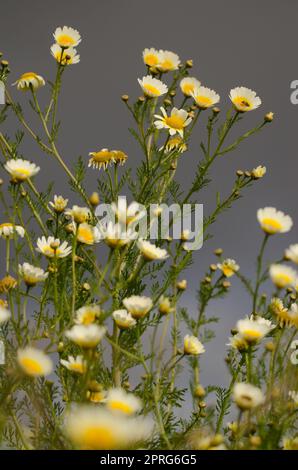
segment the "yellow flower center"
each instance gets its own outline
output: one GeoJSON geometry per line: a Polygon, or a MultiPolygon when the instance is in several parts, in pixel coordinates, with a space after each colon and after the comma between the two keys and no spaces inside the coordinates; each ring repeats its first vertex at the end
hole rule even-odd
{"type": "Polygon", "coordinates": [[[91,153],[92,161],[99,163],[102,163],[107,162],[114,158],[113,152],[107,150],[103,150],[98,152],[93,152],[91,153]]]}
{"type": "Polygon", "coordinates": [[[224,275],[227,277],[231,277],[234,273],[234,269],[228,266],[223,266],[222,270],[224,275]]]}
{"type": "Polygon", "coordinates": [[[94,242],[94,238],[92,230],[89,228],[87,228],[79,226],[78,233],[78,237],[79,241],[83,241],[84,243],[91,244],[94,242]]]}
{"type": "Polygon", "coordinates": [[[240,106],[241,108],[249,110],[252,106],[250,102],[247,99],[247,98],[239,96],[240,97],[236,97],[233,101],[234,104],[240,106]]]}
{"type": "Polygon", "coordinates": [[[183,93],[187,95],[190,95],[194,90],[194,85],[189,83],[187,83],[183,85],[183,93]]]}
{"type": "Polygon", "coordinates": [[[10,228],[11,227],[12,229],[13,225],[12,223],[3,223],[1,224],[0,225],[0,230],[2,228],[9,227],[10,228]]]}
{"type": "Polygon", "coordinates": [[[270,218],[265,218],[264,220],[263,218],[262,224],[265,231],[269,233],[275,233],[281,230],[282,229],[282,225],[278,220],[270,218]]]}
{"type": "Polygon", "coordinates": [[[30,79],[36,79],[37,77],[37,75],[33,72],[28,72],[23,74],[22,74],[20,78],[20,80],[25,79],[23,80],[30,79]]]}
{"type": "Polygon", "coordinates": [[[154,54],[147,54],[144,58],[145,63],[149,66],[154,66],[158,64],[158,56],[154,54]]]}
{"type": "Polygon", "coordinates": [[[211,98],[203,95],[197,95],[196,98],[195,97],[197,103],[203,107],[208,107],[212,105],[212,101],[211,98]]]}
{"type": "Polygon", "coordinates": [[[84,365],[81,363],[71,363],[71,365],[69,366],[72,371],[80,373],[84,373],[85,369],[84,365]]]}
{"type": "Polygon", "coordinates": [[[66,34],[61,34],[57,39],[58,44],[63,47],[67,47],[72,46],[74,45],[76,41],[70,36],[66,34]]]}
{"type": "Polygon", "coordinates": [[[244,336],[245,334],[246,339],[260,339],[258,338],[262,337],[262,333],[260,331],[249,329],[248,329],[244,331],[244,336]]]}
{"type": "Polygon", "coordinates": [[[95,320],[95,315],[94,311],[90,310],[88,310],[83,314],[82,318],[82,322],[85,326],[86,325],[93,323],[95,320]]]}
{"type": "Polygon", "coordinates": [[[175,67],[174,66],[173,62],[169,60],[165,60],[162,64],[161,62],[161,68],[165,70],[171,70],[175,67]]]}
{"type": "Polygon", "coordinates": [[[274,283],[279,287],[282,287],[289,284],[293,281],[292,277],[286,274],[280,273],[281,274],[277,274],[274,279],[274,283]]]}
{"type": "Polygon", "coordinates": [[[114,400],[116,401],[112,401],[108,402],[108,407],[112,410],[120,411],[124,413],[124,414],[128,414],[128,415],[133,413],[133,408],[128,404],[124,402],[118,401],[114,400]]]}
{"type": "Polygon", "coordinates": [[[151,84],[144,84],[143,87],[145,92],[149,92],[147,93],[152,94],[159,97],[160,93],[159,89],[151,84]]]}
{"type": "Polygon", "coordinates": [[[34,359],[27,357],[25,357],[20,360],[20,362],[21,364],[27,373],[30,375],[42,374],[43,370],[43,369],[40,363],[34,359]]]}
{"type": "Polygon", "coordinates": [[[93,425],[95,426],[90,426],[83,430],[81,435],[80,442],[80,447],[84,449],[91,449],[95,450],[97,449],[108,450],[112,449],[116,447],[116,442],[114,434],[111,429],[104,426],[99,426],[93,425]]]}
{"type": "Polygon", "coordinates": [[[184,125],[184,119],[177,115],[171,115],[173,116],[165,117],[164,122],[171,128],[178,130],[179,130],[183,129],[184,125]]]}
{"type": "Polygon", "coordinates": [[[30,176],[31,173],[30,170],[23,168],[17,168],[13,169],[13,172],[14,176],[23,178],[24,176],[24,178],[28,176],[30,176]]]}

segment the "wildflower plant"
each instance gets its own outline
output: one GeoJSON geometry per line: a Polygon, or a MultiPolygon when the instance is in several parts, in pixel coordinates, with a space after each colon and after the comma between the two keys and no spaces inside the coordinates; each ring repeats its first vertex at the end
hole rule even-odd
{"type": "MultiPolygon", "coordinates": [[[[225,158],[272,121],[273,113],[258,117],[261,100],[254,91],[242,86],[235,87],[225,99],[191,75],[192,60],[184,62],[173,52],[151,48],[143,51],[144,76],[136,81],[137,99],[123,95],[122,100],[134,123],[129,132],[137,142],[141,156],[135,174],[129,168],[129,157],[123,149],[107,149],[101,141],[96,149],[86,149],[86,158],[72,165],[64,159],[56,140],[64,127],[59,120],[59,100],[65,73],[75,73],[81,37],[77,30],[66,26],[56,29],[51,54],[56,63],[56,74],[52,82],[33,72],[22,73],[11,96],[9,62],[1,62],[0,79],[5,85],[6,103],[0,110],[0,144],[2,173],[0,196],[2,205],[0,235],[6,255],[1,261],[2,277],[0,281],[0,332],[5,351],[5,363],[0,366],[0,428],[2,445],[17,449],[117,449],[136,448],[161,449],[260,449],[297,448],[297,366],[292,359],[298,324],[297,292],[298,275],[289,263],[298,264],[298,245],[290,245],[282,258],[264,267],[264,252],[271,237],[291,230],[292,218],[273,208],[260,209],[257,216],[264,236],[257,262],[256,279],[249,280],[235,260],[223,256],[222,250],[216,250],[213,261],[198,284],[198,312],[187,310],[182,303],[187,293],[187,269],[201,254],[187,248],[188,232],[183,231],[179,240],[159,238],[153,241],[136,235],[136,225],[151,204],[155,204],[154,217],[158,223],[164,204],[196,204],[201,197],[199,192],[210,183],[210,171],[219,159],[225,158]],[[241,313],[227,347],[226,365],[231,378],[228,388],[201,383],[200,357],[208,353],[208,343],[214,336],[212,325],[221,319],[207,316],[206,310],[212,300],[228,295],[234,277],[238,277],[251,297],[251,311],[241,313]],[[55,160],[73,191],[73,200],[53,191],[53,184],[41,191],[42,155],[55,160]],[[186,157],[192,160],[194,179],[183,188],[176,179],[177,169],[186,157]],[[31,108],[41,122],[42,134],[34,128],[17,99],[20,92],[26,93],[31,108]],[[96,208],[100,202],[110,205],[116,221],[103,227],[97,217],[96,208]],[[255,110],[257,124],[232,141],[240,121],[245,121],[246,113],[255,110]],[[36,161],[23,154],[23,137],[26,133],[36,143],[36,161]],[[200,155],[187,154],[194,130],[200,126],[200,155]],[[13,137],[5,131],[5,119],[13,113],[20,125],[13,137]],[[87,191],[88,172],[97,172],[97,186],[91,194],[87,191]],[[181,387],[176,379],[183,372],[189,375],[189,386],[181,387]],[[274,291],[265,297],[261,289],[270,277],[274,291]],[[50,95],[47,105],[41,106],[39,98],[41,88],[50,95]],[[181,407],[190,402],[192,410],[181,418],[181,407]],[[123,204],[122,195],[127,195],[133,203],[123,204]],[[215,107],[221,100],[227,113],[215,107]],[[189,333],[181,337],[182,325],[189,333]],[[102,251],[98,257],[97,243],[102,251]]],[[[249,171],[237,171],[233,186],[227,196],[216,195],[216,208],[203,219],[203,237],[207,244],[212,224],[249,188],[265,175],[267,169],[261,165],[249,171]]]]}

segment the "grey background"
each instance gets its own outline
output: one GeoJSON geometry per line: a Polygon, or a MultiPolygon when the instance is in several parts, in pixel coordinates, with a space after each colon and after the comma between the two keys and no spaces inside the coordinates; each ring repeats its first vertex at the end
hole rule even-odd
{"type": "MultiPolygon", "coordinates": [[[[214,236],[195,257],[195,263],[187,274],[189,288],[181,301],[196,314],[195,292],[200,278],[209,264],[215,261],[211,251],[218,246],[224,248],[226,256],[235,258],[245,273],[254,274],[256,253],[263,237],[256,221],[256,210],[271,204],[293,216],[295,226],[289,234],[273,237],[266,258],[277,260],[288,243],[298,242],[297,223],[297,152],[296,148],[298,108],[290,104],[290,82],[298,78],[297,61],[297,31],[298,2],[294,0],[221,0],[213,1],[177,0],[149,1],[131,0],[38,1],[28,0],[24,2],[12,0],[1,4],[0,48],[11,65],[10,83],[14,82],[22,72],[35,71],[47,79],[54,79],[55,64],[48,50],[53,42],[52,33],[57,26],[69,25],[78,29],[83,37],[78,49],[81,56],[81,64],[70,67],[65,74],[59,114],[63,123],[58,146],[70,166],[80,154],[87,159],[88,152],[104,147],[124,149],[129,155],[129,164],[135,167],[142,157],[136,144],[126,128],[133,124],[119,96],[127,92],[133,99],[141,93],[136,79],[145,75],[141,54],[144,47],[154,47],[176,51],[183,60],[192,58],[194,62],[193,72],[205,85],[215,89],[221,96],[221,108],[227,111],[229,104],[228,93],[231,88],[241,85],[247,86],[257,91],[263,102],[261,109],[246,115],[235,135],[254,126],[267,111],[275,111],[276,120],[262,132],[241,145],[239,149],[217,162],[212,171],[213,184],[200,195],[205,211],[210,212],[214,208],[216,190],[227,195],[232,185],[236,168],[249,169],[259,164],[266,164],[268,172],[266,178],[254,185],[232,209],[220,217],[212,230],[214,236]]],[[[233,287],[227,299],[210,304],[209,313],[221,315],[221,322],[217,329],[217,338],[209,344],[202,360],[202,384],[225,382],[223,353],[230,329],[238,319],[250,313],[250,302],[241,286],[233,278],[233,287]]],[[[65,194],[65,175],[47,155],[41,153],[37,146],[26,140],[23,147],[24,157],[41,164],[42,170],[36,178],[36,185],[42,189],[51,178],[55,180],[56,192],[65,194]]],[[[199,157],[199,141],[205,129],[201,125],[178,171],[178,178],[186,186],[192,176],[196,161],[199,157]]],[[[7,131],[15,131],[15,122],[11,119],[4,125],[7,131]]],[[[90,192],[94,189],[95,173],[89,170],[90,192]]],[[[39,93],[41,100],[45,99],[49,90],[46,86],[39,93]]],[[[24,104],[26,97],[13,89],[13,93],[24,104]]]]}

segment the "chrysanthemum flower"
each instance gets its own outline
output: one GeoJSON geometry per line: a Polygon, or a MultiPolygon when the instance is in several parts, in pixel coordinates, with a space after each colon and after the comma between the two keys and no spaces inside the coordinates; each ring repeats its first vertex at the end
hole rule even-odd
{"type": "Polygon", "coordinates": [[[100,316],[101,310],[99,306],[95,304],[91,304],[82,307],[77,310],[74,322],[77,324],[81,324],[86,325],[96,322],[94,321],[100,316]]]}
{"type": "Polygon", "coordinates": [[[31,89],[31,87],[35,90],[43,86],[45,86],[45,81],[42,76],[36,74],[36,73],[32,72],[28,72],[21,75],[21,77],[12,85],[17,85],[17,89],[25,91],[31,89]]]}
{"type": "Polygon", "coordinates": [[[261,100],[256,94],[256,92],[249,89],[245,87],[236,87],[230,91],[230,95],[229,96],[233,104],[237,111],[241,112],[245,112],[253,110],[257,108],[261,105],[261,100]]]}
{"type": "Polygon", "coordinates": [[[229,346],[239,351],[243,351],[247,349],[249,345],[245,339],[238,333],[229,338],[229,343],[227,343],[227,346],[229,346]]]}
{"type": "Polygon", "coordinates": [[[53,44],[51,47],[51,53],[55,60],[63,65],[71,65],[76,64],[80,62],[80,55],[77,54],[77,50],[75,48],[71,47],[67,48],[66,50],[62,48],[57,44],[53,44]]]}
{"type": "Polygon", "coordinates": [[[269,272],[271,280],[278,288],[284,288],[295,285],[295,282],[298,276],[298,274],[295,270],[288,266],[280,264],[272,264],[269,269],[269,272]]]}
{"type": "Polygon", "coordinates": [[[78,45],[81,41],[81,37],[79,32],[75,29],[71,27],[63,26],[62,28],[60,27],[56,28],[56,29],[53,35],[56,42],[59,46],[65,48],[74,47],[78,45]]]}
{"type": "Polygon", "coordinates": [[[163,115],[154,115],[157,120],[153,123],[157,129],[168,129],[171,136],[177,133],[183,138],[184,128],[188,126],[193,119],[189,116],[186,110],[182,109],[178,109],[174,107],[171,111],[170,117],[168,116],[166,111],[162,106],[160,109],[163,115]]]}
{"type": "Polygon", "coordinates": [[[95,226],[93,226],[87,223],[80,223],[75,230],[78,243],[79,242],[83,244],[92,245],[99,242],[101,239],[101,235],[99,229],[95,226]]]}
{"type": "Polygon", "coordinates": [[[67,419],[65,429],[66,433],[76,448],[90,450],[105,450],[126,449],[139,442],[141,442],[149,438],[153,430],[151,421],[140,417],[128,417],[120,415],[116,415],[107,410],[91,406],[82,405],[73,409],[70,413],[67,419]]]}
{"type": "Polygon", "coordinates": [[[53,363],[50,357],[40,350],[32,347],[26,347],[26,348],[18,350],[17,355],[18,362],[21,368],[25,374],[35,377],[40,376],[45,376],[50,374],[53,370],[53,363]]]}
{"type": "Polygon", "coordinates": [[[113,388],[108,391],[106,398],[106,406],[110,411],[126,415],[131,415],[141,410],[142,406],[141,400],[137,397],[131,393],[128,393],[124,390],[120,388],[113,388]]]}
{"type": "Polygon", "coordinates": [[[9,159],[4,165],[4,167],[11,176],[14,182],[22,182],[31,177],[35,175],[40,171],[40,167],[26,160],[20,159],[9,159]]]}
{"type": "Polygon", "coordinates": [[[10,239],[13,238],[14,234],[16,234],[22,238],[24,237],[25,231],[23,227],[18,225],[15,225],[11,223],[7,222],[8,223],[4,223],[0,224],[0,235],[1,237],[10,239]]]}
{"type": "Polygon", "coordinates": [[[165,153],[169,153],[175,150],[176,151],[180,153],[184,153],[187,149],[187,145],[184,141],[182,137],[179,135],[175,135],[168,139],[165,145],[160,148],[160,150],[161,150],[165,149],[165,153]]]}
{"type": "Polygon", "coordinates": [[[112,248],[120,248],[128,244],[131,240],[135,239],[136,233],[130,229],[125,227],[119,223],[113,224],[112,222],[108,222],[107,227],[101,229],[101,235],[107,245],[112,248]]]}
{"type": "Polygon", "coordinates": [[[141,207],[139,203],[135,202],[135,201],[128,205],[127,204],[126,197],[119,197],[117,203],[112,202],[111,207],[117,219],[120,223],[124,225],[128,225],[136,222],[146,215],[146,210],[141,207]]]}
{"type": "Polygon", "coordinates": [[[158,70],[165,72],[177,70],[181,61],[178,55],[170,51],[164,50],[160,50],[159,53],[159,60],[157,66],[158,70]]]}
{"type": "Polygon", "coordinates": [[[266,167],[264,166],[259,165],[259,166],[253,169],[252,168],[251,175],[254,177],[252,178],[258,179],[262,178],[266,173],[266,167]]]}
{"type": "Polygon", "coordinates": [[[168,254],[166,250],[160,248],[146,240],[141,239],[137,241],[137,245],[144,258],[148,261],[160,260],[163,261],[168,258],[168,254]]]}
{"type": "Polygon", "coordinates": [[[12,290],[12,289],[16,288],[17,284],[17,280],[11,276],[9,275],[7,275],[0,280],[0,294],[6,293],[4,294],[6,294],[12,290]]]}
{"type": "Polygon", "coordinates": [[[62,213],[65,209],[67,207],[68,199],[66,199],[62,196],[60,196],[54,195],[54,202],[50,202],[48,203],[52,206],[56,213],[62,213]]]}
{"type": "Polygon", "coordinates": [[[265,337],[274,327],[271,322],[267,323],[267,321],[263,319],[251,317],[249,318],[242,319],[237,322],[236,327],[238,333],[246,342],[251,343],[256,343],[265,337]]]}
{"type": "Polygon", "coordinates": [[[286,249],[285,254],[286,259],[287,259],[295,263],[296,264],[298,264],[298,243],[296,244],[294,244],[290,245],[288,249],[286,249]]]}
{"type": "Polygon", "coordinates": [[[158,64],[160,59],[159,58],[159,51],[154,48],[145,48],[142,54],[145,65],[149,66],[150,67],[156,67],[158,64]]]}
{"type": "Polygon", "coordinates": [[[159,300],[159,306],[158,304],[159,311],[162,315],[166,315],[174,311],[174,309],[171,305],[170,299],[167,297],[161,296],[161,298],[159,300]]]}
{"type": "Polygon", "coordinates": [[[147,97],[154,98],[161,96],[167,93],[168,89],[168,87],[161,81],[157,79],[152,77],[151,75],[147,75],[142,78],[143,79],[138,79],[138,82],[142,89],[144,93],[147,97]]]}
{"type": "Polygon", "coordinates": [[[49,273],[38,267],[33,266],[30,264],[26,262],[22,263],[24,264],[19,264],[19,274],[22,278],[28,287],[32,287],[36,285],[38,282],[42,282],[46,280],[48,276],[49,273]]]}
{"type": "Polygon", "coordinates": [[[56,257],[59,258],[63,258],[67,256],[71,253],[72,249],[65,240],[62,244],[59,239],[55,239],[55,238],[51,236],[47,238],[44,236],[37,239],[37,246],[36,250],[41,253],[50,258],[56,257]]]}
{"type": "Polygon", "coordinates": [[[72,208],[65,211],[65,215],[71,218],[75,223],[80,224],[81,224],[88,221],[91,217],[91,213],[88,207],[82,207],[75,205],[72,208]]]}
{"type": "Polygon", "coordinates": [[[100,170],[102,167],[105,169],[110,165],[118,163],[118,164],[123,165],[126,161],[128,157],[123,151],[119,150],[109,150],[104,148],[97,152],[90,152],[89,155],[90,157],[88,167],[92,167],[100,170]]]}
{"type": "Polygon", "coordinates": [[[291,228],[293,224],[291,217],[289,215],[285,215],[282,211],[278,211],[275,207],[266,207],[257,211],[257,217],[263,231],[269,234],[284,233],[288,232],[291,228]]]}
{"type": "Polygon", "coordinates": [[[0,305],[0,325],[4,323],[10,319],[11,315],[10,311],[4,306],[0,305]]]}
{"type": "Polygon", "coordinates": [[[86,362],[83,357],[83,356],[80,355],[76,356],[78,357],[68,356],[68,360],[60,359],[60,363],[70,371],[80,374],[84,374],[86,372],[87,366],[86,362]]]}
{"type": "Polygon", "coordinates": [[[134,295],[123,299],[123,304],[132,316],[132,317],[136,319],[143,318],[151,309],[153,305],[152,299],[148,297],[144,296],[143,296],[134,295]]]}
{"type": "Polygon", "coordinates": [[[242,410],[247,410],[255,408],[263,404],[265,400],[265,397],[260,389],[248,383],[235,383],[233,390],[233,398],[238,407],[242,410]]]}
{"type": "Polygon", "coordinates": [[[104,336],[107,330],[103,327],[95,324],[90,324],[88,325],[74,325],[71,329],[66,331],[65,335],[69,339],[76,344],[84,348],[95,348],[104,336]]]}
{"type": "Polygon", "coordinates": [[[206,87],[201,86],[197,88],[190,95],[194,98],[195,102],[199,108],[203,110],[208,108],[218,103],[220,99],[220,97],[215,91],[211,89],[206,87]]]}
{"type": "Polygon", "coordinates": [[[128,329],[135,326],[136,325],[136,321],[132,316],[130,313],[128,313],[126,309],[120,309],[115,311],[114,311],[112,316],[117,326],[121,329],[128,329]]]}
{"type": "Polygon", "coordinates": [[[235,260],[228,258],[229,259],[225,259],[222,263],[217,264],[217,267],[221,270],[225,277],[229,277],[228,278],[232,276],[239,270],[239,266],[236,262],[235,260]]]}
{"type": "Polygon", "coordinates": [[[180,83],[180,87],[182,92],[185,96],[192,96],[192,94],[196,89],[200,87],[201,83],[201,82],[194,77],[186,77],[182,79],[180,83]]]}
{"type": "Polygon", "coordinates": [[[285,326],[283,325],[288,324],[288,310],[284,305],[282,300],[276,297],[271,299],[270,305],[270,309],[277,317],[280,326],[285,326]]]}
{"type": "Polygon", "coordinates": [[[190,335],[186,335],[184,338],[184,354],[189,355],[199,355],[204,353],[205,349],[203,345],[199,340],[197,337],[190,335]]]}

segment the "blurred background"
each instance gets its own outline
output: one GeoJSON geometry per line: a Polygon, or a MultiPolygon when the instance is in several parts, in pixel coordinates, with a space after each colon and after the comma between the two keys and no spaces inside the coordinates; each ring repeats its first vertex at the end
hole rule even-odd
{"type": "MultiPolygon", "coordinates": [[[[244,274],[253,276],[255,271],[255,259],[262,240],[262,234],[255,217],[258,207],[274,206],[290,214],[294,220],[294,226],[290,233],[272,238],[266,254],[266,260],[278,260],[288,244],[298,242],[297,185],[298,160],[296,147],[298,107],[290,103],[290,83],[298,78],[297,59],[297,26],[298,4],[295,0],[224,0],[183,0],[152,0],[148,2],[137,0],[100,0],[68,1],[53,0],[47,2],[11,0],[1,4],[0,49],[10,63],[12,84],[23,72],[33,71],[53,81],[56,64],[50,54],[50,46],[54,42],[52,34],[57,26],[67,25],[78,29],[83,37],[78,49],[82,59],[78,65],[70,66],[64,75],[59,111],[63,125],[60,131],[59,148],[70,167],[81,154],[87,162],[88,152],[104,147],[120,148],[128,152],[130,165],[136,168],[142,156],[127,128],[134,124],[120,98],[125,92],[134,99],[141,94],[137,78],[146,75],[141,53],[146,46],[171,50],[179,54],[181,60],[194,59],[193,73],[205,85],[216,90],[221,96],[220,106],[223,112],[230,106],[228,95],[231,88],[242,85],[256,90],[263,103],[258,110],[247,114],[237,128],[235,136],[253,127],[262,120],[265,113],[272,111],[276,114],[273,123],[241,145],[236,151],[219,160],[211,172],[213,183],[201,195],[205,213],[210,213],[215,206],[216,191],[226,196],[231,189],[237,169],[250,169],[260,164],[267,166],[267,176],[252,186],[232,208],[221,216],[212,228],[213,236],[195,256],[195,262],[186,275],[189,287],[181,302],[197,315],[196,292],[199,281],[210,263],[215,262],[213,249],[223,247],[225,256],[235,258],[244,274]]],[[[220,316],[221,322],[216,326],[217,338],[207,345],[207,352],[202,359],[202,384],[226,384],[224,353],[230,330],[238,319],[251,313],[250,299],[237,280],[233,278],[231,291],[225,299],[211,304],[207,313],[220,316]]],[[[39,164],[42,170],[36,178],[37,185],[42,191],[50,180],[54,180],[56,193],[71,197],[72,204],[80,202],[66,188],[66,176],[50,157],[42,153],[35,143],[25,138],[22,149],[24,157],[39,164]]],[[[177,173],[179,181],[186,187],[193,175],[196,162],[200,157],[199,142],[205,130],[203,125],[198,127],[188,153],[182,156],[183,162],[177,173]]],[[[36,123],[25,96],[14,89],[12,93],[22,103],[32,122],[36,123]]],[[[15,133],[17,123],[10,117],[3,126],[6,133],[15,133]]],[[[95,172],[89,170],[88,187],[90,193],[95,189],[95,172]]],[[[49,86],[39,90],[40,100],[45,102],[49,92],[49,86]]],[[[185,379],[182,374],[180,381],[185,386],[185,379]]],[[[1,169],[1,178],[8,178],[1,169]]]]}

